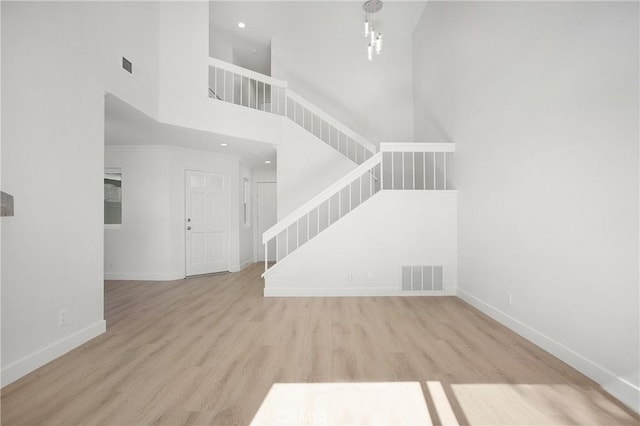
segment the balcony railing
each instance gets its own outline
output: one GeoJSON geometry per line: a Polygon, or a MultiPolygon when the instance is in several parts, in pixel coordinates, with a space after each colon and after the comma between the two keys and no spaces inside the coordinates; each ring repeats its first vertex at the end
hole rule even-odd
{"type": "Polygon", "coordinates": [[[286,107],[286,92],[287,83],[253,71],[210,57],[209,70],[209,98],[279,115],[285,115],[286,107]]]}
{"type": "Polygon", "coordinates": [[[449,143],[381,143],[380,148],[383,156],[382,161],[382,185],[384,190],[443,190],[452,189],[450,181],[452,158],[456,145],[449,143]]]}
{"type": "Polygon", "coordinates": [[[288,83],[214,58],[209,58],[209,97],[212,99],[286,117],[355,163],[361,164],[371,157],[376,151],[375,146],[364,138],[334,118],[324,112],[288,88],[288,83]]]}

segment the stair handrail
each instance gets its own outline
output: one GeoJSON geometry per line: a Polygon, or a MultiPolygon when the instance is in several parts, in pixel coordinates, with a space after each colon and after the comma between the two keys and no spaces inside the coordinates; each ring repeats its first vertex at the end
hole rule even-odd
{"type": "Polygon", "coordinates": [[[455,152],[456,144],[449,142],[380,142],[380,152],[455,152]]]}
{"type": "Polygon", "coordinates": [[[209,96],[212,97],[216,98],[218,100],[222,100],[220,101],[224,100],[219,96],[216,93],[210,86],[209,89],[209,96]]]}
{"type": "Polygon", "coordinates": [[[357,178],[368,172],[374,167],[381,163],[382,159],[382,154],[378,152],[345,175],[318,194],[287,215],[287,216],[263,233],[262,244],[265,244],[280,233],[295,223],[302,217],[318,207],[322,203],[329,199],[357,178]]]}
{"type": "MultiPolygon", "coordinates": [[[[377,152],[376,146],[338,120],[328,114],[301,96],[290,89],[287,81],[277,79],[243,67],[226,62],[217,58],[209,57],[209,66],[226,71],[278,88],[279,93],[283,93],[285,101],[283,105],[284,110],[278,109],[278,114],[286,116],[290,118],[287,114],[288,100],[298,104],[315,116],[362,147],[363,150],[369,153],[366,157],[377,152]]],[[[223,100],[216,94],[216,99],[223,100]]],[[[280,95],[278,95],[278,104],[280,101],[280,95]]],[[[210,94],[213,89],[209,88],[210,94]]]]}
{"type": "Polygon", "coordinates": [[[287,88],[288,84],[287,81],[276,79],[270,76],[256,72],[252,70],[236,65],[229,63],[213,57],[209,57],[209,65],[217,68],[221,68],[234,73],[243,75],[243,76],[269,84],[275,86],[283,88],[287,88]]]}
{"type": "Polygon", "coordinates": [[[372,154],[373,154],[377,151],[375,145],[370,142],[363,137],[352,130],[347,126],[338,120],[323,111],[301,96],[289,88],[286,92],[288,97],[302,106],[341,132],[348,137],[355,141],[372,154]]]}

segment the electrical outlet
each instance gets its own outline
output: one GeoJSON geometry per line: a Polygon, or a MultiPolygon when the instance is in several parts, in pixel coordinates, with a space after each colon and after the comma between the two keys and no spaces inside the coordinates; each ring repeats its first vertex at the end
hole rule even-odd
{"type": "Polygon", "coordinates": [[[60,327],[64,327],[68,325],[68,319],[69,321],[68,313],[67,309],[61,309],[58,314],[58,326],[60,327]]]}
{"type": "Polygon", "coordinates": [[[351,272],[349,274],[348,272],[347,279],[349,281],[354,281],[354,274],[355,273],[351,272]]]}
{"type": "Polygon", "coordinates": [[[513,306],[513,300],[512,293],[507,293],[508,298],[508,302],[509,306],[513,306]]]}
{"type": "Polygon", "coordinates": [[[373,280],[373,274],[372,272],[368,272],[367,276],[367,280],[370,282],[374,281],[373,280]]]}

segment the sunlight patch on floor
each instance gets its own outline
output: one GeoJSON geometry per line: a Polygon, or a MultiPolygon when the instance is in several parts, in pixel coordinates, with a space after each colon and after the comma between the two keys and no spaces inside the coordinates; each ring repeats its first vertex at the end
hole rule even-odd
{"type": "Polygon", "coordinates": [[[431,396],[437,415],[442,426],[458,426],[459,424],[443,387],[439,381],[426,381],[428,391],[431,396]]]}
{"type": "Polygon", "coordinates": [[[469,424],[534,425],[565,424],[593,424],[594,420],[601,418],[603,410],[617,419],[619,424],[634,424],[634,419],[626,412],[596,390],[573,385],[553,384],[451,384],[451,389],[469,424]]]}
{"type": "Polygon", "coordinates": [[[420,382],[376,382],[374,383],[274,383],[252,421],[252,425],[388,425],[394,424],[413,425],[432,425],[420,382]]]}

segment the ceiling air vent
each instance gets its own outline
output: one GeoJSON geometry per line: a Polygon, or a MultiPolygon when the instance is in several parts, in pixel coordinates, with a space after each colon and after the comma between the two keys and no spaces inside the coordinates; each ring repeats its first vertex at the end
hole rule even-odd
{"type": "Polygon", "coordinates": [[[128,58],[122,57],[122,65],[123,69],[132,74],[132,62],[127,59],[128,58]]]}

